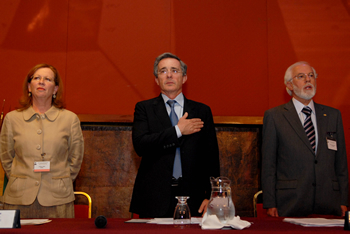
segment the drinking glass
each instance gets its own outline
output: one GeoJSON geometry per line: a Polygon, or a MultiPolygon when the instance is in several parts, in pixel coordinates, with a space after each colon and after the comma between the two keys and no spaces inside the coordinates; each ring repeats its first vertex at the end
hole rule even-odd
{"type": "Polygon", "coordinates": [[[191,224],[191,216],[189,207],[187,204],[187,199],[189,199],[189,197],[187,196],[177,196],[174,198],[178,199],[178,202],[175,209],[173,218],[174,222],[174,224],[181,225],[191,224]]]}

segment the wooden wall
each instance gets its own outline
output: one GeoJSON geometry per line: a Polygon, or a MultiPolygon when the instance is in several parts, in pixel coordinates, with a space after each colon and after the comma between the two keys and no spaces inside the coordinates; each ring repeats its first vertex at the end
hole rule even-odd
{"type": "Polygon", "coordinates": [[[300,1],[280,0],[133,0],[12,0],[0,2],[0,106],[5,98],[4,114],[14,109],[18,104],[24,78],[28,71],[36,64],[44,62],[55,65],[63,78],[67,108],[78,114],[121,115],[132,115],[136,102],[157,96],[160,91],[153,78],[153,62],[158,55],[167,51],[177,54],[188,64],[188,80],[185,86],[184,93],[188,98],[205,103],[211,107],[214,116],[263,116],[265,110],[287,102],[290,98],[285,91],[283,80],[285,69],[294,62],[302,60],[309,61],[319,74],[317,90],[315,101],[341,109],[344,119],[347,144],[350,148],[350,112],[347,91],[350,87],[350,74],[349,70],[350,56],[350,2],[345,0],[304,0],[300,1]]]}
{"type": "MultiPolygon", "coordinates": [[[[134,182],[141,159],[135,152],[132,145],[131,134],[131,123],[120,124],[84,123],[82,125],[85,142],[85,152],[84,159],[81,170],[75,182],[75,190],[87,192],[92,198],[92,217],[103,215],[109,218],[130,218],[129,208],[134,182]]],[[[236,214],[244,217],[249,216],[253,216],[253,207],[252,200],[255,193],[261,189],[260,184],[260,163],[261,125],[245,124],[216,124],[216,129],[220,153],[220,163],[221,167],[220,172],[222,176],[226,176],[231,179],[232,196],[236,209],[236,214]]]]}

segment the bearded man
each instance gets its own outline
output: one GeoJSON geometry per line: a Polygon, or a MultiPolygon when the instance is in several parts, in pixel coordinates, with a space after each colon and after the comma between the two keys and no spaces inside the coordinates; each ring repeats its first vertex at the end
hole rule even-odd
{"type": "Polygon", "coordinates": [[[316,92],[316,84],[317,74],[314,68],[307,62],[297,62],[287,69],[284,80],[287,92],[293,97],[289,102],[271,109],[265,112],[263,123],[262,170],[263,205],[269,215],[274,217],[283,216],[307,216],[313,214],[344,216],[348,205],[348,173],[344,134],[341,114],[339,110],[315,103],[312,99],[316,92]]]}

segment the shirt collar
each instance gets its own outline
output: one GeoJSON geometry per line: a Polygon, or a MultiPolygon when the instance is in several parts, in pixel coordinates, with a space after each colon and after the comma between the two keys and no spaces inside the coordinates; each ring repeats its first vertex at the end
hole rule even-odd
{"type": "MultiPolygon", "coordinates": [[[[184,96],[182,92],[174,99],[172,100],[175,100],[182,108],[184,105],[184,96]]],[[[170,101],[170,98],[163,94],[161,94],[165,104],[166,104],[169,99],[170,101]]]]}
{"type": "MultiPolygon", "coordinates": [[[[43,115],[45,115],[48,120],[52,122],[56,120],[59,114],[60,110],[61,109],[55,108],[57,107],[52,106],[49,110],[44,113],[43,115]]],[[[29,120],[37,115],[39,115],[38,112],[37,114],[31,105],[30,107],[23,111],[23,116],[25,121],[29,121],[29,120]]]]}
{"type": "MultiPolygon", "coordinates": [[[[301,113],[302,109],[305,107],[304,104],[303,104],[297,100],[293,97],[292,100],[296,110],[298,114],[301,113]]],[[[312,99],[309,104],[307,106],[311,108],[312,112],[313,113],[315,114],[316,113],[315,110],[314,103],[312,99]]]]}

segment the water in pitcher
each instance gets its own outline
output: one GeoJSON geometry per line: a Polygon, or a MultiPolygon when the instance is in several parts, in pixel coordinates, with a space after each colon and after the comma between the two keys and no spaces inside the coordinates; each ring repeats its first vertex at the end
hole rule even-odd
{"type": "Polygon", "coordinates": [[[230,181],[229,179],[225,177],[221,177],[215,178],[211,177],[211,181],[212,187],[211,197],[208,206],[208,210],[207,208],[208,215],[216,215],[220,221],[224,224],[229,220],[233,219],[235,215],[235,208],[232,199],[231,194],[230,181]]]}

